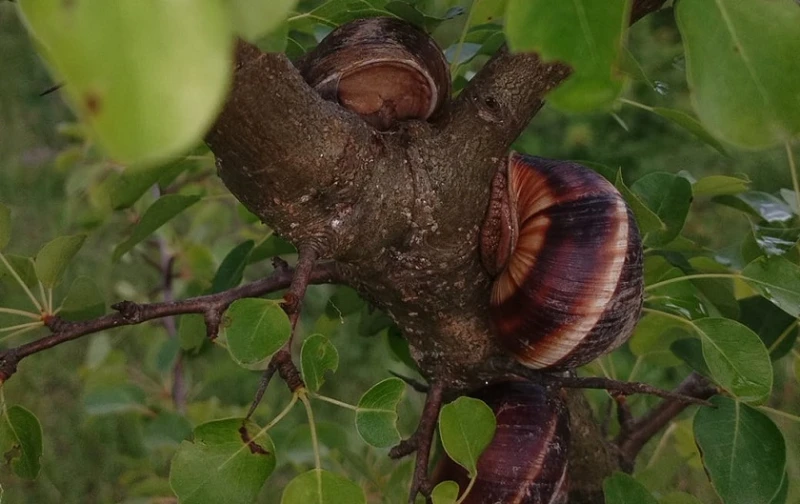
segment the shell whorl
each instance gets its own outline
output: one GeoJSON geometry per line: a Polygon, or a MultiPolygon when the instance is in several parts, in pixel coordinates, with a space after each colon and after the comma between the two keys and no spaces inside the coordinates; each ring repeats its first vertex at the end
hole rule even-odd
{"type": "MultiPolygon", "coordinates": [[[[501,503],[506,504],[567,504],[568,478],[567,469],[570,434],[568,410],[559,391],[551,392],[541,386],[527,382],[501,382],[484,387],[472,395],[486,402],[496,414],[497,426],[494,438],[477,461],[477,480],[463,504],[501,503]]],[[[466,471],[445,455],[437,466],[433,477],[436,482],[447,480],[456,481],[463,492],[469,481],[466,471]]]]}
{"type": "Polygon", "coordinates": [[[335,101],[358,114],[366,121],[380,130],[390,129],[398,121],[410,119],[428,120],[440,109],[450,94],[450,82],[449,69],[441,49],[425,32],[402,20],[388,17],[378,17],[356,20],[342,25],[332,32],[313,50],[296,63],[305,80],[327,100],[335,101]]]}
{"type": "Polygon", "coordinates": [[[642,247],[635,219],[624,200],[615,187],[595,172],[578,164],[510,153],[507,167],[507,203],[516,218],[516,230],[506,240],[512,240],[508,258],[493,285],[490,303],[490,315],[494,329],[501,342],[523,364],[536,369],[561,369],[582,365],[622,344],[632,333],[641,309],[643,292],[642,247]]]}

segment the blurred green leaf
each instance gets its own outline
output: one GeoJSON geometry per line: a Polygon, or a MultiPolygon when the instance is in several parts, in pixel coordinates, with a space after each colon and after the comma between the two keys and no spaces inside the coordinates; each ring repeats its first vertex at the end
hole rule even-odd
{"type": "Polygon", "coordinates": [[[232,19],[234,28],[238,35],[251,42],[257,41],[261,37],[277,28],[286,18],[295,6],[298,0],[225,0],[232,19]]]}
{"type": "Polygon", "coordinates": [[[702,343],[700,340],[693,338],[688,338],[675,341],[670,345],[670,349],[674,354],[688,365],[694,370],[703,375],[708,377],[712,376],[703,356],[702,343]]]}
{"type": "Polygon", "coordinates": [[[786,463],[786,449],[783,436],[772,420],[755,409],[726,397],[717,396],[711,399],[715,408],[701,408],[695,416],[694,423],[695,440],[701,452],[703,463],[710,480],[717,493],[726,504],[769,504],[780,489],[786,463]]]}
{"type": "Polygon", "coordinates": [[[293,245],[274,234],[272,234],[256,246],[253,250],[250,256],[249,263],[252,264],[265,259],[281,255],[296,253],[296,249],[293,245]]]}
{"type": "Polygon", "coordinates": [[[711,175],[703,178],[692,184],[693,196],[715,196],[727,194],[737,194],[745,191],[749,189],[750,181],[745,178],[734,177],[721,175],[711,175]]]}
{"type": "Polygon", "coordinates": [[[313,469],[294,478],[285,488],[281,500],[281,504],[366,504],[366,498],[361,487],[342,476],[318,469],[313,469]]]}
{"type": "Polygon", "coordinates": [[[102,415],[119,414],[131,412],[138,413],[147,413],[148,410],[145,405],[146,397],[145,392],[140,388],[132,384],[122,383],[124,384],[107,384],[89,388],[86,393],[83,399],[84,407],[89,415],[102,415]]]}
{"type": "Polygon", "coordinates": [[[684,225],[692,200],[692,191],[691,184],[685,178],[664,172],[654,172],[643,176],[631,185],[631,190],[640,197],[647,207],[657,215],[664,225],[663,230],[653,231],[643,234],[643,241],[646,246],[655,247],[668,244],[678,236],[684,225]]]}
{"type": "Polygon", "coordinates": [[[242,282],[244,271],[248,263],[249,256],[255,244],[253,240],[248,240],[233,248],[225,257],[219,267],[212,282],[211,293],[218,293],[238,286],[242,282]]]}
{"type": "Polygon", "coordinates": [[[60,280],[72,259],[82,246],[86,238],[86,235],[61,236],[45,244],[38,252],[34,261],[34,267],[37,277],[46,288],[53,288],[60,280]]]}
{"type": "Polygon", "coordinates": [[[9,208],[5,204],[0,203],[0,251],[9,243],[11,235],[11,213],[9,208]]]}
{"type": "Polygon", "coordinates": [[[206,340],[207,335],[204,316],[200,314],[185,314],[180,317],[180,324],[178,330],[178,338],[182,349],[186,351],[198,351],[206,340]]]}
{"type": "Polygon", "coordinates": [[[355,290],[346,286],[337,286],[335,291],[331,296],[326,304],[325,311],[328,316],[334,318],[342,318],[357,312],[364,306],[365,302],[355,290]]]}
{"type": "Polygon", "coordinates": [[[256,437],[259,428],[255,423],[241,419],[233,418],[210,422],[196,427],[192,442],[183,441],[172,461],[170,472],[170,485],[182,504],[252,504],[256,499],[264,483],[276,466],[275,448],[269,436],[265,434],[256,437]]]}
{"type": "Polygon", "coordinates": [[[603,487],[606,504],[658,504],[658,502],[648,490],[644,486],[631,476],[620,472],[616,472],[604,480],[603,487]]]}
{"type": "Polygon", "coordinates": [[[496,425],[495,415],[491,408],[482,401],[474,398],[463,396],[446,405],[441,409],[439,417],[439,430],[443,446],[449,457],[467,470],[471,479],[477,474],[477,461],[494,436],[496,425]]]}
{"type": "Polygon", "coordinates": [[[792,210],[784,201],[770,194],[758,191],[749,191],[733,195],[722,195],[714,197],[712,201],[731,207],[743,212],[763,219],[769,222],[787,222],[793,218],[792,210]]]}
{"type": "Polygon", "coordinates": [[[232,68],[232,37],[227,14],[219,0],[182,0],[166,2],[150,0],[122,0],[109,4],[103,0],[83,0],[74,3],[57,0],[20,0],[19,7],[27,27],[36,37],[57,78],[65,82],[64,89],[78,115],[89,123],[103,146],[121,162],[148,161],[173,155],[188,148],[199,139],[219,111],[229,85],[232,68]],[[180,89],[191,89],[191,92],[175,92],[180,89]]]}
{"type": "Polygon", "coordinates": [[[288,340],[291,334],[291,324],[288,317],[279,304],[271,300],[252,298],[247,298],[238,300],[231,304],[225,314],[226,323],[225,330],[229,351],[234,360],[241,365],[250,366],[265,361],[281,348],[288,340]]]}
{"type": "Polygon", "coordinates": [[[758,254],[768,256],[766,257],[779,256],[794,252],[800,239],[800,228],[794,227],[795,228],[776,227],[753,224],[751,236],[758,248],[758,254]]]}
{"type": "Polygon", "coordinates": [[[701,502],[691,495],[686,493],[678,492],[674,492],[664,496],[659,500],[659,504],[702,504],[701,502]]]}
{"type": "Polygon", "coordinates": [[[183,415],[169,411],[161,411],[155,417],[147,419],[144,428],[144,440],[146,445],[149,449],[174,448],[178,446],[181,442],[189,438],[192,432],[192,428],[189,422],[183,415]]]}
{"type": "Polygon", "coordinates": [[[675,14],[685,47],[687,76],[693,102],[701,121],[717,136],[742,147],[763,148],[777,143],[800,132],[800,109],[797,98],[800,75],[800,32],[796,29],[800,22],[800,10],[794,0],[753,1],[745,2],[737,0],[683,0],[676,5],[675,14]]]}
{"type": "Polygon", "coordinates": [[[325,376],[327,371],[335,372],[338,368],[339,360],[339,355],[337,349],[330,340],[321,334],[314,334],[304,340],[301,351],[301,368],[303,379],[308,389],[315,392],[318,391],[325,381],[325,376]]]}
{"type": "Polygon", "coordinates": [[[63,319],[75,321],[86,320],[98,317],[104,314],[106,309],[105,301],[105,297],[96,284],[90,277],[82,276],[75,279],[70,288],[61,306],[61,310],[58,315],[63,319]]]}
{"type": "Polygon", "coordinates": [[[800,267],[780,257],[765,258],[761,257],[747,265],[741,274],[744,279],[765,298],[793,316],[800,318],[800,267]]]}
{"type": "Polygon", "coordinates": [[[442,481],[434,487],[431,496],[433,504],[456,504],[459,492],[459,487],[457,483],[453,481],[442,481]]]}
{"type": "Polygon", "coordinates": [[[510,48],[515,52],[537,52],[543,60],[564,62],[573,68],[573,73],[567,80],[547,96],[549,102],[564,110],[583,112],[609,106],[617,97],[622,90],[622,82],[615,71],[621,48],[629,11],[628,2],[624,0],[608,0],[601,2],[586,0],[577,0],[570,2],[552,2],[548,0],[509,0],[507,9],[505,30],[510,48]]]}
{"type": "Polygon", "coordinates": [[[130,237],[115,248],[111,260],[116,261],[135,246],[184,210],[200,200],[201,196],[189,196],[177,194],[170,194],[161,197],[149,207],[133,230],[130,237]]]}
{"type": "Polygon", "coordinates": [[[142,164],[129,166],[117,177],[110,183],[109,194],[111,206],[114,210],[118,210],[128,208],[138,201],[151,187],[164,177],[174,178],[197,162],[185,158],[165,164],[142,164]]]}
{"type": "Polygon", "coordinates": [[[710,133],[705,128],[698,120],[689,114],[679,110],[660,107],[653,107],[651,111],[669,120],[680,127],[684,129],[702,141],[716,150],[724,156],[729,157],[730,155],[722,144],[710,133]]]}
{"type": "Polygon", "coordinates": [[[36,478],[41,468],[42,444],[42,430],[39,421],[35,415],[23,407],[16,405],[8,407],[4,404],[0,421],[0,451],[4,456],[4,461],[8,463],[16,476],[31,480],[36,478]]]}
{"type": "Polygon", "coordinates": [[[672,355],[670,348],[671,344],[679,339],[686,338],[688,334],[680,323],[671,321],[663,317],[650,314],[645,314],[638,323],[629,343],[631,352],[638,357],[654,356],[653,360],[647,361],[659,366],[668,367],[679,365],[682,361],[677,357],[672,355]]]}
{"type": "Polygon", "coordinates": [[[761,402],[768,397],[772,389],[773,371],[769,355],[762,341],[747,327],[735,321],[722,318],[706,318],[694,321],[694,326],[702,338],[703,355],[715,381],[721,386],[743,401],[752,402],[761,402]]]}
{"type": "Polygon", "coordinates": [[[387,343],[394,357],[411,369],[418,371],[420,370],[418,365],[411,355],[408,341],[403,337],[401,332],[396,325],[391,325],[387,331],[387,343]]]}
{"type": "Polygon", "coordinates": [[[381,448],[392,446],[400,441],[400,435],[396,427],[397,415],[396,409],[405,391],[405,385],[403,381],[397,378],[388,378],[371,387],[360,399],[357,407],[355,419],[356,429],[363,440],[370,445],[381,448]]]}

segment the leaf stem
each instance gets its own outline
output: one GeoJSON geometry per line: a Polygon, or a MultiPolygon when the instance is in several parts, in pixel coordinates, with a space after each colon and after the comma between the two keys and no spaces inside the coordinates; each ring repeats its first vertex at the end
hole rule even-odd
{"type": "Polygon", "coordinates": [[[796,319],[786,328],[776,340],[772,343],[768,349],[769,354],[779,345],[786,339],[793,329],[795,329],[798,324],[798,320],[796,319]]]}
{"type": "Polygon", "coordinates": [[[645,291],[647,291],[677,282],[695,279],[712,278],[729,278],[733,279],[742,277],[738,274],[734,273],[703,273],[701,274],[692,274],[670,279],[655,283],[645,287],[645,291]]]}
{"type": "Polygon", "coordinates": [[[305,407],[309,423],[315,460],[315,466],[317,470],[321,470],[321,463],[319,446],[313,412],[312,408],[305,389],[302,389],[297,392],[297,395],[305,407]]]}
{"type": "Polygon", "coordinates": [[[798,174],[792,150],[790,141],[786,140],[785,145],[793,186],[795,194],[797,201],[798,208],[798,212],[800,212],[800,183],[798,180],[798,174]]]}
{"type": "Polygon", "coordinates": [[[23,316],[35,320],[41,320],[41,315],[26,311],[9,308],[0,307],[0,313],[4,313],[6,314],[23,316]]]}
{"type": "Polygon", "coordinates": [[[22,288],[28,296],[36,308],[41,312],[43,312],[42,306],[36,299],[28,287],[27,287],[18,274],[9,263],[4,255],[0,251],[0,260],[22,288]]]}
{"type": "Polygon", "coordinates": [[[477,470],[476,473],[470,480],[467,487],[462,495],[455,504],[462,504],[472,489],[476,481],[477,477],[477,470]]]}
{"type": "Polygon", "coordinates": [[[344,402],[325,396],[314,393],[309,393],[309,396],[315,399],[317,399],[348,409],[355,411],[358,410],[357,406],[352,405],[348,403],[344,402]]]}
{"type": "Polygon", "coordinates": [[[54,309],[53,302],[53,288],[51,287],[52,288],[48,288],[48,312],[52,314],[54,309]]]}
{"type": "Polygon", "coordinates": [[[41,281],[37,281],[38,285],[40,297],[43,307],[44,305],[45,312],[49,314],[52,310],[48,304],[47,296],[44,287],[43,283],[41,281]]]}
{"type": "Polygon", "coordinates": [[[294,394],[291,400],[285,408],[269,423],[264,427],[257,433],[256,438],[264,434],[282,420],[291,410],[298,401],[298,395],[294,394]]]}
{"type": "Polygon", "coordinates": [[[12,333],[4,335],[0,339],[1,340],[5,340],[13,338],[13,337],[21,335],[34,330],[40,327],[41,326],[32,325],[29,327],[24,328],[12,333]]]}
{"type": "Polygon", "coordinates": [[[0,333],[13,332],[22,329],[41,327],[45,325],[41,320],[36,322],[32,322],[13,326],[2,328],[0,328],[0,333]]]}
{"type": "Polygon", "coordinates": [[[470,7],[470,9],[459,39],[458,45],[455,52],[453,62],[452,60],[450,70],[451,78],[455,78],[457,70],[459,66],[459,62],[466,37],[470,27],[474,10],[477,5],[482,0],[474,0],[470,7]]]}
{"type": "Polygon", "coordinates": [[[639,102],[638,102],[624,98],[619,98],[619,102],[626,104],[645,110],[651,112],[654,110],[653,107],[648,106],[639,102]]]}

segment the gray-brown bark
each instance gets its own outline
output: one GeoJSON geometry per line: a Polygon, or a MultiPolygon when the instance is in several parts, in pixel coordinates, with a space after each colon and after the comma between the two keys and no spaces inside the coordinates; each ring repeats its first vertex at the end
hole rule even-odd
{"type": "MultiPolygon", "coordinates": [[[[536,55],[498,52],[436,123],[408,122],[394,132],[380,133],[337,105],[322,100],[302,79],[283,54],[264,54],[244,42],[237,47],[237,67],[232,93],[206,140],[217,157],[219,174],[232,193],[262,220],[298,246],[313,247],[320,258],[336,260],[347,282],[392,316],[402,330],[424,374],[452,388],[476,386],[495,377],[509,357],[496,345],[488,327],[487,309],[490,278],[480,264],[478,249],[479,231],[488,202],[490,180],[498,163],[504,162],[509,147],[540,108],[544,94],[569,76],[569,68],[559,63],[543,63],[536,55]]],[[[603,502],[599,484],[618,464],[604,449],[604,442],[585,402],[572,401],[575,452],[580,460],[573,465],[573,485],[581,496],[573,502],[603,502]]],[[[639,2],[634,10],[636,17],[660,7],[665,0],[639,2]]]]}

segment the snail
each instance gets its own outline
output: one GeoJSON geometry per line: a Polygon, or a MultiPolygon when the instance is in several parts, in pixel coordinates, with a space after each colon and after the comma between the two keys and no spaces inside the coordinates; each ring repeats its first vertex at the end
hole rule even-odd
{"type": "Polygon", "coordinates": [[[512,152],[498,170],[492,183],[491,200],[481,232],[481,254],[484,265],[495,278],[490,299],[490,319],[495,333],[501,344],[526,366],[537,369],[557,370],[580,366],[617,347],[629,338],[638,320],[643,300],[643,269],[641,240],[633,214],[617,189],[596,172],[575,163],[545,159],[512,152]]]}
{"type": "Polygon", "coordinates": [[[296,65],[306,82],[320,93],[324,99],[336,102],[359,115],[376,129],[385,130],[392,128],[399,121],[413,119],[428,120],[438,112],[449,97],[451,88],[448,64],[441,49],[425,32],[402,20],[388,17],[377,17],[353,21],[340,26],[323,39],[317,47],[299,60],[296,65]]]}
{"type": "MultiPolygon", "coordinates": [[[[494,438],[478,459],[476,481],[462,504],[566,504],[568,495],[567,452],[570,438],[568,410],[560,392],[552,392],[541,386],[522,381],[496,383],[483,388],[472,395],[487,403],[495,413],[497,424],[494,438]]],[[[470,482],[466,470],[445,455],[437,464],[432,478],[435,483],[447,480],[457,481],[462,494],[470,482]]]]}

